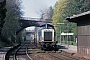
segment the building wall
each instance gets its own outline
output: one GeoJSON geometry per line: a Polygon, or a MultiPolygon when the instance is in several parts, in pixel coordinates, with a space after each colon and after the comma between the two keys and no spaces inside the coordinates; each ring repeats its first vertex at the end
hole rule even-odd
{"type": "Polygon", "coordinates": [[[90,47],[78,46],[77,48],[77,52],[81,54],[90,56],[90,47]]]}
{"type": "Polygon", "coordinates": [[[78,32],[77,30],[78,39],[77,48],[77,52],[85,55],[89,55],[90,57],[90,25],[87,25],[79,24],[77,28],[78,32]]]}

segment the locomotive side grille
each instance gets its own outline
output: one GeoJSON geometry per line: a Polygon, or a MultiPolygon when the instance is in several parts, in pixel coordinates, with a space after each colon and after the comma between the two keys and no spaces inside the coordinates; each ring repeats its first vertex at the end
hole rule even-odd
{"type": "Polygon", "coordinates": [[[49,31],[45,31],[44,34],[44,41],[52,41],[52,32],[51,31],[47,32],[49,31]]]}

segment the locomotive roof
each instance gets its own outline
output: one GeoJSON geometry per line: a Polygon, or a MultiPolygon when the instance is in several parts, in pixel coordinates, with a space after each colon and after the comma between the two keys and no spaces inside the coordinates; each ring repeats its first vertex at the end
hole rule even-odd
{"type": "MultiPolygon", "coordinates": [[[[55,27],[53,25],[49,24],[47,24],[48,26],[53,27],[55,27]]],[[[47,25],[45,24],[44,24],[42,25],[40,26],[42,27],[47,25]]]]}
{"type": "MultiPolygon", "coordinates": [[[[43,26],[42,24],[38,30],[39,31],[43,29],[44,29],[46,28],[42,28],[46,26],[46,24],[43,24],[43,26]]],[[[51,28],[54,29],[54,26],[50,24],[47,24],[48,28],[49,27],[53,27],[51,28]]]]}

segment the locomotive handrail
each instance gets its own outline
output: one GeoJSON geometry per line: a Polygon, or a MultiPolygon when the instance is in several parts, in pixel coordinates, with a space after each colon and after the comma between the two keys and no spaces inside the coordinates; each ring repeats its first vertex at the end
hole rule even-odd
{"type": "Polygon", "coordinates": [[[5,56],[5,60],[9,60],[9,58],[13,51],[15,51],[20,45],[21,47],[20,43],[19,45],[15,46],[8,51],[5,56]]]}

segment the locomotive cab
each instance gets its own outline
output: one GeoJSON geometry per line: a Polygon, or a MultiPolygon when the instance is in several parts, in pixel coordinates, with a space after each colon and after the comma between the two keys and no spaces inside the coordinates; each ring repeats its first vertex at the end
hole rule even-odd
{"type": "Polygon", "coordinates": [[[55,30],[53,26],[49,25],[46,24],[46,25],[42,27],[42,28],[38,30],[38,41],[41,49],[44,50],[50,49],[51,50],[55,50],[57,47],[56,43],[57,44],[56,38],[56,34],[55,30]]]}
{"type": "Polygon", "coordinates": [[[54,30],[52,29],[44,29],[43,28],[42,33],[41,37],[42,36],[41,42],[54,42],[55,41],[54,38],[54,30]]]}

